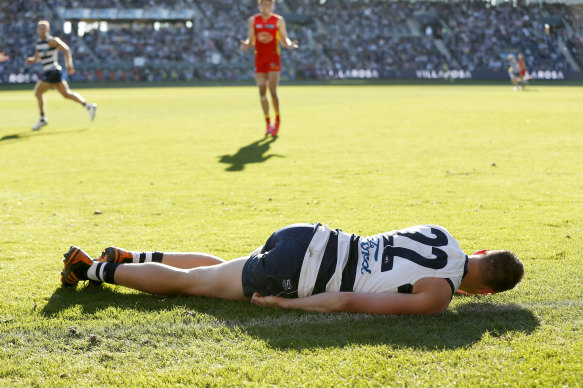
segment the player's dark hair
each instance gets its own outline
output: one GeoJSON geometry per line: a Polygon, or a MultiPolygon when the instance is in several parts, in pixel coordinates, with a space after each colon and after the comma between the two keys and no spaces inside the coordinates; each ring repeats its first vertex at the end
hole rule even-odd
{"type": "Polygon", "coordinates": [[[505,291],[514,288],[521,280],[524,274],[524,268],[518,257],[513,252],[504,250],[494,250],[489,252],[482,256],[480,265],[483,282],[486,286],[497,292],[505,291]]]}

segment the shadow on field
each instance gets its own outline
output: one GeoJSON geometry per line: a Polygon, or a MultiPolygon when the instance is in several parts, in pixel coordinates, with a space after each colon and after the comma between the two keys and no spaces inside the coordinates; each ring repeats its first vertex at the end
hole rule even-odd
{"type": "Polygon", "coordinates": [[[266,137],[263,138],[241,148],[233,155],[224,155],[220,156],[219,163],[230,164],[225,170],[228,171],[242,171],[245,167],[246,164],[257,163],[262,163],[275,156],[280,157],[284,156],[273,154],[269,155],[265,155],[269,150],[270,144],[276,141],[278,137],[266,137]]]}
{"type": "Polygon", "coordinates": [[[88,128],[83,129],[63,131],[28,131],[11,134],[0,137],[0,145],[5,144],[13,143],[26,140],[30,138],[42,136],[53,135],[60,135],[73,133],[84,132],[88,130],[88,128]]]}
{"type": "Polygon", "coordinates": [[[264,341],[273,349],[305,349],[327,347],[342,347],[354,344],[383,345],[421,349],[452,349],[469,346],[481,340],[486,333],[510,342],[523,340],[519,334],[531,334],[541,324],[532,312],[516,304],[499,305],[486,302],[469,301],[436,316],[378,316],[342,313],[338,314],[321,314],[290,310],[262,308],[246,303],[199,297],[168,297],[137,293],[121,293],[114,288],[89,285],[76,291],[70,288],[58,288],[41,311],[43,315],[52,317],[67,309],[80,309],[84,320],[113,306],[115,314],[143,314],[144,320],[149,320],[149,313],[159,311],[176,311],[175,323],[183,325],[195,335],[197,331],[214,330],[218,327],[264,341]]]}

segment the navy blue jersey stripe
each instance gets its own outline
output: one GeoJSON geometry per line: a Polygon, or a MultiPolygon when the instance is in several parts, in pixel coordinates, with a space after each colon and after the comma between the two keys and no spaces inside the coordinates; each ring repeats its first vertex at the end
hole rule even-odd
{"type": "Polygon", "coordinates": [[[342,275],[342,279],[340,291],[347,292],[353,291],[354,284],[355,280],[358,261],[358,245],[360,237],[353,234],[351,237],[350,245],[350,249],[347,263],[345,267],[342,275]]]}
{"type": "Polygon", "coordinates": [[[449,278],[445,278],[445,279],[449,284],[452,291],[452,298],[453,296],[454,295],[456,291],[453,283],[449,278]]]}
{"type": "Polygon", "coordinates": [[[317,294],[326,291],[326,286],[328,282],[333,275],[336,269],[337,257],[338,235],[338,231],[334,230],[331,230],[329,239],[322,259],[312,294],[317,294]]]}
{"type": "Polygon", "coordinates": [[[413,289],[413,285],[409,283],[407,283],[398,287],[398,293],[402,293],[411,294],[413,289]]]}

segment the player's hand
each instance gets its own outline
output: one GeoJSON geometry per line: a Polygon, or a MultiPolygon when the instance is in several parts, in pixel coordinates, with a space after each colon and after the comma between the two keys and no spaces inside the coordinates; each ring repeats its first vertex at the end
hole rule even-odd
{"type": "Polygon", "coordinates": [[[34,63],[35,63],[34,59],[33,59],[29,57],[29,58],[26,59],[26,66],[28,66],[34,63]]]}
{"type": "Polygon", "coordinates": [[[4,52],[0,52],[0,63],[1,63],[8,60],[9,58],[9,56],[5,55],[4,52]]]}
{"type": "Polygon", "coordinates": [[[469,293],[460,289],[458,289],[457,288],[456,293],[459,294],[467,296],[471,296],[472,294],[469,293]]]}
{"type": "Polygon", "coordinates": [[[252,303],[262,307],[281,307],[280,302],[284,300],[285,298],[273,296],[263,296],[256,292],[252,295],[251,302],[252,303]]]}
{"type": "Polygon", "coordinates": [[[67,69],[67,73],[70,75],[75,73],[76,71],[74,67],[68,67],[67,69]]]}
{"type": "Polygon", "coordinates": [[[289,44],[287,48],[291,50],[296,49],[299,47],[298,43],[300,43],[297,40],[293,41],[292,41],[290,45],[289,44]]]}
{"type": "Polygon", "coordinates": [[[247,51],[252,45],[249,41],[245,40],[240,40],[241,44],[240,49],[243,51],[247,51]]]}

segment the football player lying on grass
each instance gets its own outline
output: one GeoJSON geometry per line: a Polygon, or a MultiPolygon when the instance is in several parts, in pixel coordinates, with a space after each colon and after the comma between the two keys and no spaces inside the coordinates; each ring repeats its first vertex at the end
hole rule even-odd
{"type": "Polygon", "coordinates": [[[75,286],[81,279],[120,285],[153,294],[178,295],[194,295],[252,302],[260,306],[290,308],[321,312],[347,312],[381,314],[433,314],[445,311],[455,291],[467,294],[492,294],[513,288],[523,278],[523,265],[514,253],[502,250],[480,251],[468,256],[445,228],[435,225],[421,225],[365,237],[334,230],[320,224],[295,224],[283,228],[272,234],[264,245],[245,257],[227,261],[205,253],[133,252],[114,247],[106,248],[99,258],[93,260],[79,248],[73,246],[65,255],[61,281],[64,285],[75,286]]]}

